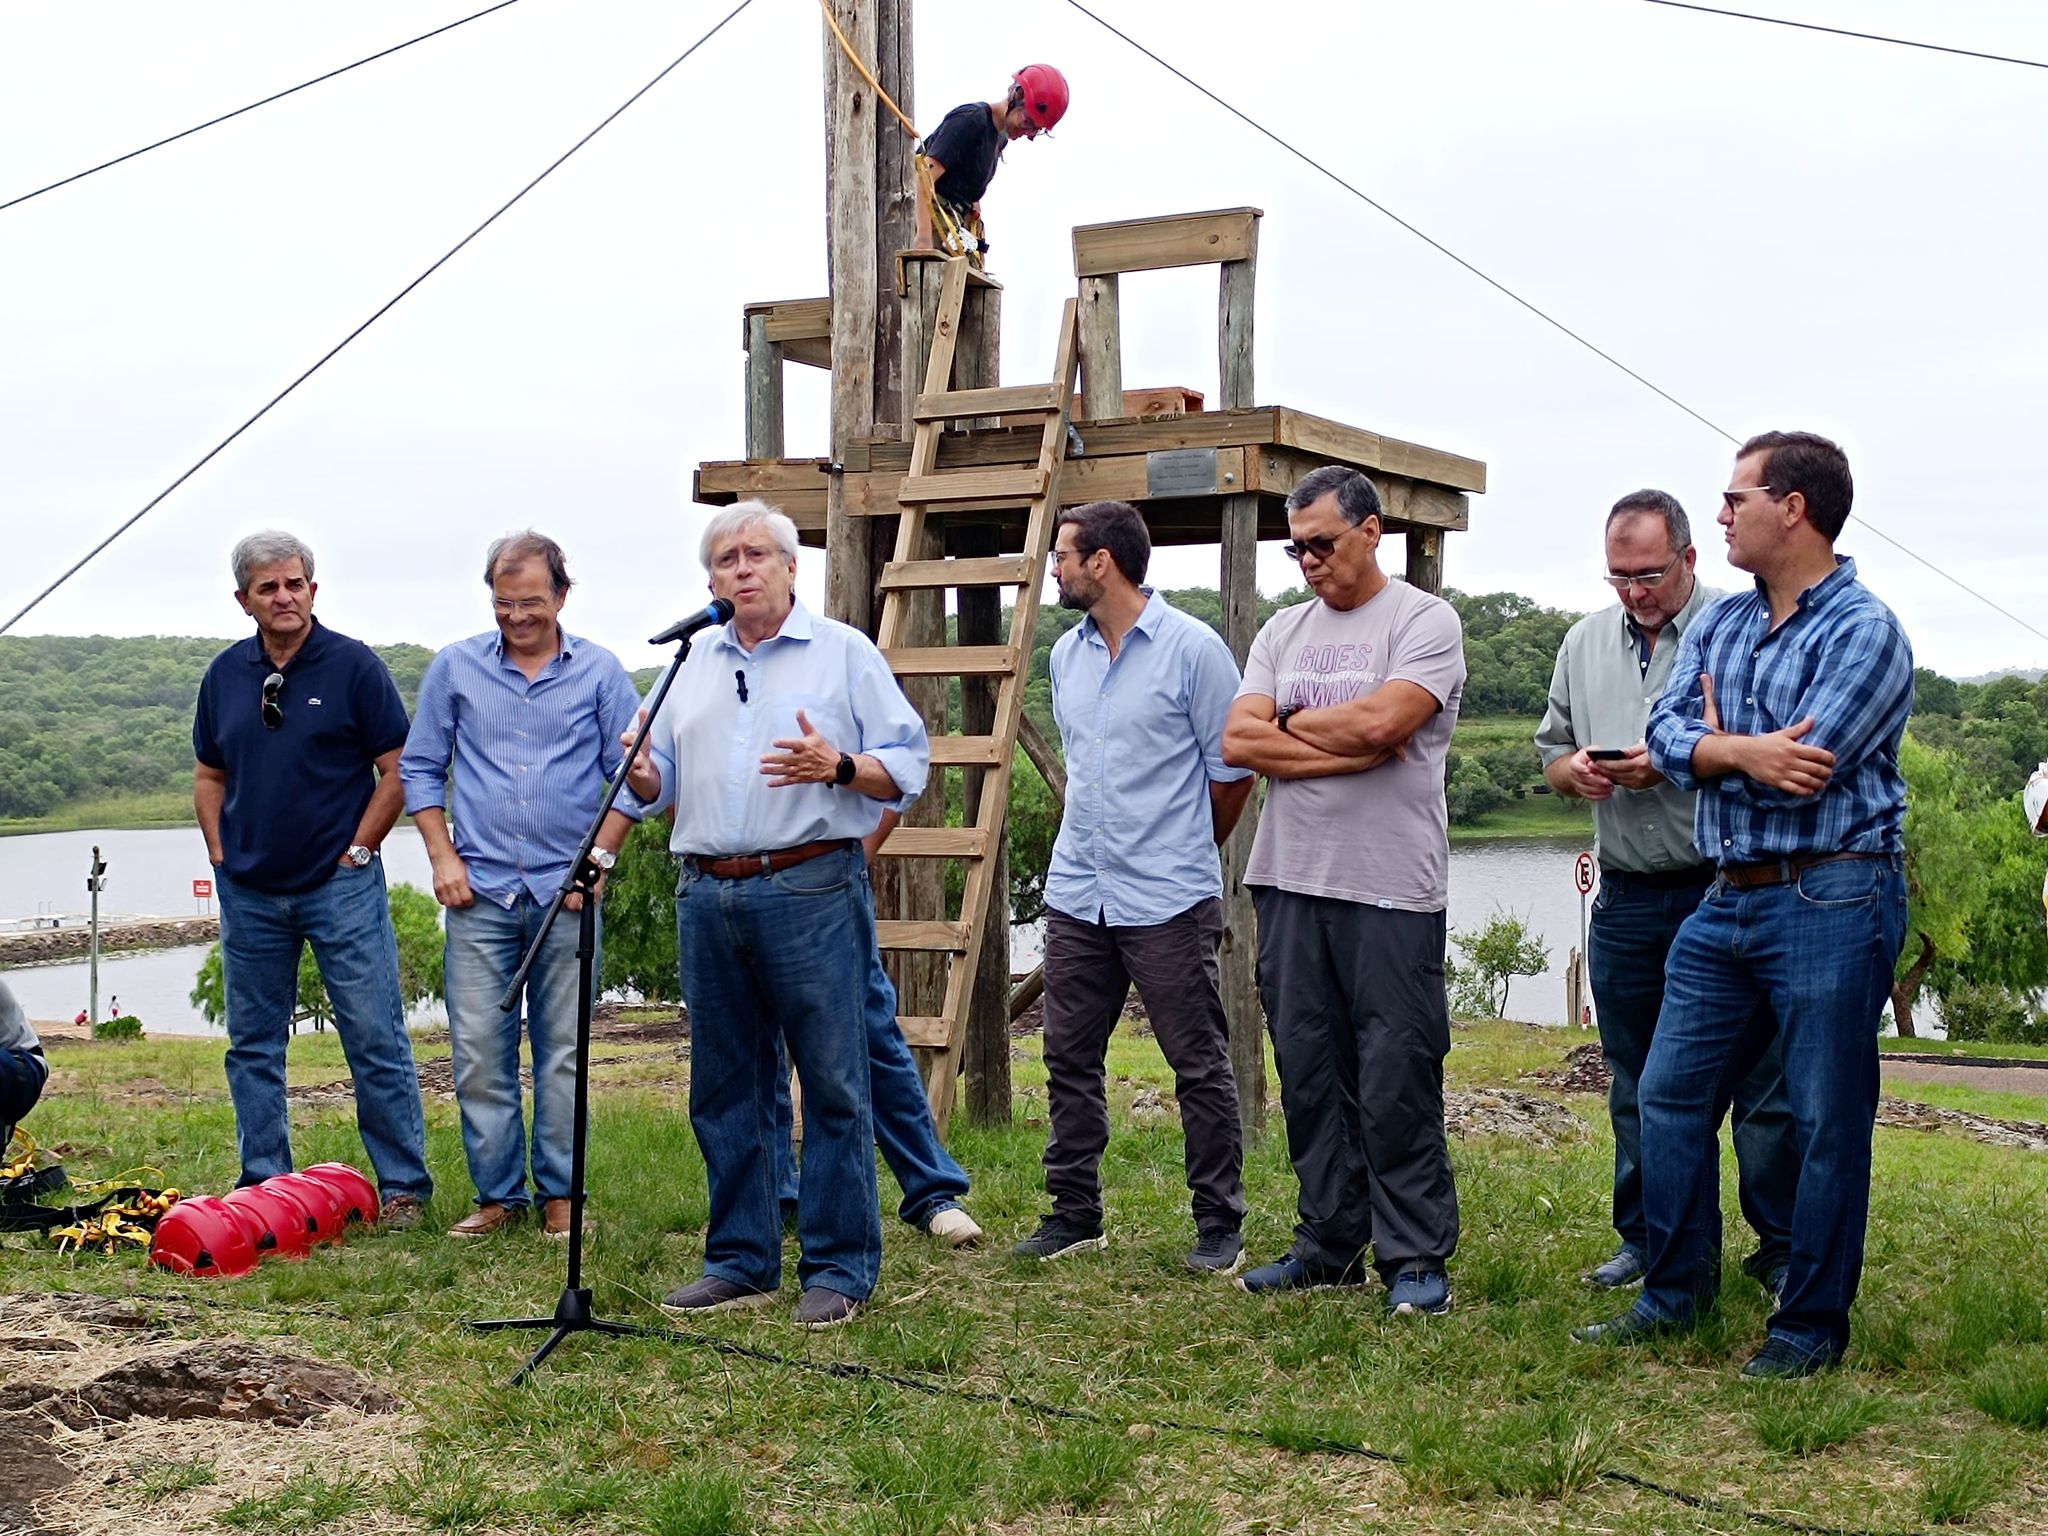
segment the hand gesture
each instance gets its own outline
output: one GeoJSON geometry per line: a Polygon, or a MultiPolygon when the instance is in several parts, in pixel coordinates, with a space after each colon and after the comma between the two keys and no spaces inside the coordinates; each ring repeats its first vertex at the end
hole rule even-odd
{"type": "MultiPolygon", "coordinates": [[[[650,750],[644,740],[639,751],[628,768],[626,785],[642,800],[655,800],[660,794],[660,774],[653,762],[650,750]]],[[[643,708],[637,711],[634,728],[620,735],[621,751],[631,750],[636,736],[647,719],[647,711],[643,708]]]]}
{"type": "Polygon", "coordinates": [[[1785,792],[1803,797],[1819,793],[1830,780],[1835,759],[1833,753],[1800,740],[1812,730],[1816,722],[1811,714],[1794,725],[1775,732],[1748,738],[1743,769],[1750,777],[1785,792]]]}
{"type": "Polygon", "coordinates": [[[464,861],[452,852],[446,855],[434,857],[431,862],[434,895],[439,903],[446,908],[467,908],[473,905],[475,900],[464,861]]]}
{"type": "Polygon", "coordinates": [[[1567,772],[1574,793],[1585,800],[1597,802],[1611,798],[1615,784],[1602,770],[1605,765],[1592,762],[1586,749],[1582,748],[1568,759],[1567,772]]]}
{"type": "Polygon", "coordinates": [[[762,755],[760,772],[770,777],[770,788],[807,784],[830,783],[837,773],[841,753],[821,736],[800,708],[795,716],[801,737],[777,739],[771,744],[778,750],[762,755]]]}

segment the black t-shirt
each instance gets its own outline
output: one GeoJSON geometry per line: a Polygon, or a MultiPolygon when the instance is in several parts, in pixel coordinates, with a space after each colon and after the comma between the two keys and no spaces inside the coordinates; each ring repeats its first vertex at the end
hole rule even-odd
{"type": "Polygon", "coordinates": [[[286,667],[278,701],[284,715],[276,730],[263,725],[262,682],[274,669],[256,634],[217,655],[203,678],[195,713],[193,743],[197,760],[228,775],[220,828],[227,878],[274,894],[305,891],[331,877],[353,837],[377,783],[374,760],[403,746],[409,729],[403,701],[385,664],[365,645],[316,622],[308,639],[286,667]]]}
{"type": "Polygon", "coordinates": [[[985,102],[965,103],[949,112],[940,125],[920,146],[920,152],[946,167],[936,184],[936,192],[947,202],[966,209],[979,203],[994,175],[1007,140],[985,102]]]}

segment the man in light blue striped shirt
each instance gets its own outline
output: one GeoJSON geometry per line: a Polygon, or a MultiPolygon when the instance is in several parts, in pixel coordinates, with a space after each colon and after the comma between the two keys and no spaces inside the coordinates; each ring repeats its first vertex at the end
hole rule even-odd
{"type": "MultiPolygon", "coordinates": [[[[553,540],[527,530],[492,543],[484,566],[498,628],[442,649],[427,669],[399,769],[407,806],[430,852],[436,897],[447,910],[445,983],[457,1101],[478,1208],[451,1229],[452,1237],[483,1237],[516,1221],[527,1207],[528,1154],[519,1083],[520,1015],[497,1006],[569,868],[609,777],[616,772],[638,702],[630,677],[612,652],[564,632],[557,618],[571,585],[563,552],[553,540]],[[456,782],[453,828],[446,810],[451,764],[456,782]]],[[[527,980],[524,1009],[534,1077],[530,1174],[549,1237],[567,1238],[570,1218],[571,1150],[578,1001],[577,921],[557,921],[527,980]]],[[[631,823],[613,815],[599,840],[598,863],[613,859],[631,823]]]]}

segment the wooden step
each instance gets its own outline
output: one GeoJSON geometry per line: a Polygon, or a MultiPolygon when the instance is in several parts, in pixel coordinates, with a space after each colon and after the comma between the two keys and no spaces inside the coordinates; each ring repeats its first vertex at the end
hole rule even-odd
{"type": "Polygon", "coordinates": [[[930,737],[930,763],[937,766],[993,767],[1001,761],[1001,742],[993,735],[942,735],[930,737]]]}
{"type": "Polygon", "coordinates": [[[876,923],[878,947],[884,950],[965,953],[967,947],[968,927],[965,923],[925,920],[881,920],[876,923]]]}
{"type": "Polygon", "coordinates": [[[927,505],[974,502],[1025,503],[1044,495],[1048,475],[1036,465],[1021,468],[960,471],[927,475],[906,475],[897,486],[896,499],[900,505],[918,504],[927,505]]]}
{"type": "Polygon", "coordinates": [[[1042,567],[1025,556],[992,556],[929,560],[893,561],[885,565],[879,585],[882,592],[1025,584],[1038,578],[1042,567]]]}
{"type": "Polygon", "coordinates": [[[898,1015],[897,1022],[907,1044],[914,1048],[943,1049],[951,1043],[948,1021],[943,1017],[898,1015]]]}
{"type": "Polygon", "coordinates": [[[1061,409],[1060,386],[1053,384],[1030,385],[954,390],[936,394],[920,393],[915,408],[913,421],[923,423],[970,417],[990,416],[1038,411],[1051,413],[1061,409]]]}
{"type": "Polygon", "coordinates": [[[977,827],[930,827],[898,825],[877,850],[882,856],[928,858],[983,858],[988,850],[989,833],[977,827]]]}
{"type": "Polygon", "coordinates": [[[883,651],[885,661],[896,676],[992,676],[1009,674],[1015,670],[1011,647],[999,646],[948,646],[924,648],[896,648],[883,651]]]}

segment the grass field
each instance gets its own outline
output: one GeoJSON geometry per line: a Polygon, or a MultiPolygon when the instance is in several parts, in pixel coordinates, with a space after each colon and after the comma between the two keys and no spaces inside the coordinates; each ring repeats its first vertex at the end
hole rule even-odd
{"type": "Polygon", "coordinates": [[[140,829],[194,825],[193,801],[189,791],[171,791],[75,803],[47,816],[31,818],[0,818],[0,836],[92,829],[140,829]]]}
{"type": "MultiPolygon", "coordinates": [[[[1573,1345],[1567,1329],[1607,1310],[1575,1277],[1607,1253],[1608,1146],[1599,1099],[1569,1098],[1586,1131],[1553,1147],[1502,1135],[1453,1141],[1465,1224],[1448,1318],[1386,1319],[1376,1290],[1259,1300],[1181,1271],[1189,1230],[1169,1075],[1150,1039],[1121,1033],[1110,1066],[1117,1129],[1104,1167],[1112,1244],[1105,1254],[1051,1265],[1017,1264],[1005,1251],[1042,1210],[1043,1081],[1033,1041],[1020,1041],[1018,1124],[954,1133],[991,1247],[951,1254],[890,1221],[883,1284],[865,1318],[822,1337],[796,1332],[785,1308],[709,1321],[660,1339],[573,1338],[523,1390],[504,1382],[533,1339],[467,1332],[465,1317],[552,1310],[563,1256],[527,1229],[467,1245],[440,1236],[467,1196],[453,1103],[429,1098],[430,1155],[441,1187],[423,1231],[372,1235],[231,1282],[176,1282],[128,1258],[60,1257],[20,1236],[0,1240],[6,1290],[95,1290],[204,1303],[185,1331],[244,1335],[353,1366],[403,1399],[404,1416],[294,1431],[183,1426],[90,1432],[69,1442],[92,1469],[63,1504],[88,1531],[556,1532],[875,1532],[1734,1532],[1757,1528],[1745,1510],[1856,1532],[2044,1529],[2048,1454],[2048,1157],[1941,1135],[1881,1130],[1868,1271],[1846,1370],[1762,1390],[1735,1375],[1763,1332],[1763,1298],[1735,1269],[1743,1238],[1730,1187],[1729,1275],[1720,1310],[1698,1335],[1630,1354],[1573,1345]]],[[[599,1040],[588,1271],[602,1313],[659,1324],[653,1301],[699,1269],[706,1188],[682,1105],[683,1048],[599,1040]]],[[[151,1162],[186,1190],[223,1189],[235,1171],[218,1040],[58,1046],[53,1090],[29,1124],[82,1177],[151,1162]]],[[[1587,1037],[1497,1024],[1461,1028],[1448,1066],[1454,1087],[1497,1099],[1501,1089],[1553,1093],[1522,1078],[1587,1037]]],[[[1250,1153],[1248,1241],[1262,1259],[1288,1243],[1294,1189],[1277,1128],[1250,1153]]],[[[298,1155],[361,1161],[345,1099],[298,1105],[298,1155]]],[[[345,1073],[333,1035],[294,1042],[292,1082],[329,1083],[345,1073]]],[[[7,1353],[0,1370],[22,1377],[56,1358],[7,1353]]]]}

